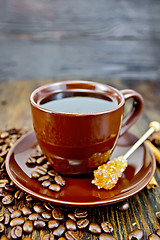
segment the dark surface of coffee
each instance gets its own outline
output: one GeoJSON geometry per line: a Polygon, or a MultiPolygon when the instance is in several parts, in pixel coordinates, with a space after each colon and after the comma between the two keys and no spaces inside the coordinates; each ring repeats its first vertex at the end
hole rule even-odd
{"type": "Polygon", "coordinates": [[[43,108],[57,112],[68,113],[82,114],[89,113],[105,111],[113,108],[117,106],[118,102],[117,99],[110,96],[109,97],[98,93],[96,93],[90,92],[92,93],[84,92],[58,92],[60,93],[53,94],[48,96],[42,100],[39,103],[43,108]]]}

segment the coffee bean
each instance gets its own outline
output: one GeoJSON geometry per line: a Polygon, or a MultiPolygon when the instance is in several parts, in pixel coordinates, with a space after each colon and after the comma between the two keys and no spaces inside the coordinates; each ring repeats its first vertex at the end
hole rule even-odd
{"type": "Polygon", "coordinates": [[[153,233],[148,236],[148,240],[160,240],[160,237],[157,235],[153,233]]]}
{"type": "Polygon", "coordinates": [[[57,220],[51,220],[49,221],[48,222],[48,228],[50,229],[54,229],[58,227],[59,225],[59,221],[57,220]]]}
{"type": "Polygon", "coordinates": [[[29,207],[25,206],[22,208],[22,212],[24,216],[30,215],[32,212],[32,211],[29,207]]]}
{"type": "Polygon", "coordinates": [[[44,163],[45,161],[46,163],[46,157],[44,156],[40,157],[37,159],[37,164],[40,165],[44,163]]]}
{"type": "Polygon", "coordinates": [[[36,158],[36,159],[42,156],[42,152],[34,152],[36,153],[32,153],[31,152],[30,157],[36,158]]]}
{"type": "Polygon", "coordinates": [[[76,209],[74,213],[75,217],[78,218],[85,218],[89,215],[88,214],[87,210],[83,209],[76,209]]]}
{"type": "Polygon", "coordinates": [[[48,173],[50,176],[55,176],[59,174],[54,170],[52,169],[53,170],[49,170],[48,173]]]}
{"type": "Polygon", "coordinates": [[[12,203],[14,201],[14,197],[11,195],[5,195],[7,196],[3,197],[2,202],[4,205],[8,205],[12,203]]]}
{"type": "Polygon", "coordinates": [[[2,223],[0,223],[0,234],[2,234],[4,232],[5,228],[4,224],[2,223]]]}
{"type": "Polygon", "coordinates": [[[59,227],[53,231],[53,235],[58,236],[59,237],[63,235],[65,231],[65,226],[63,225],[59,225],[59,227]]]}
{"type": "Polygon", "coordinates": [[[67,240],[82,240],[83,236],[81,232],[77,231],[76,232],[71,230],[66,232],[65,231],[65,236],[67,240]]]}
{"type": "Polygon", "coordinates": [[[24,196],[24,192],[20,190],[19,190],[15,193],[14,197],[19,200],[23,198],[24,196]]]}
{"type": "Polygon", "coordinates": [[[20,210],[14,210],[16,211],[12,212],[11,217],[12,219],[21,217],[22,213],[20,210]]]}
{"type": "Polygon", "coordinates": [[[71,220],[76,221],[76,219],[73,213],[69,213],[68,216],[68,218],[73,219],[71,220]]]}
{"type": "Polygon", "coordinates": [[[2,215],[1,213],[0,218],[0,222],[3,222],[4,218],[5,218],[3,213],[2,215]]]}
{"type": "Polygon", "coordinates": [[[46,220],[50,220],[52,216],[51,212],[49,211],[45,211],[42,213],[42,217],[46,220]]]}
{"type": "Polygon", "coordinates": [[[113,227],[110,222],[106,221],[103,221],[101,224],[101,226],[103,230],[105,233],[109,233],[113,232],[113,227]]]}
{"type": "Polygon", "coordinates": [[[5,213],[4,225],[8,225],[10,221],[10,214],[9,213],[5,213]]]}
{"type": "Polygon", "coordinates": [[[33,214],[29,215],[28,219],[32,221],[39,220],[41,219],[41,216],[37,213],[31,213],[33,214]]]}
{"type": "Polygon", "coordinates": [[[160,211],[156,212],[156,216],[159,220],[160,218],[160,211]]]}
{"type": "Polygon", "coordinates": [[[65,185],[65,181],[60,175],[56,175],[55,177],[55,181],[58,185],[63,186],[65,185]]]}
{"type": "Polygon", "coordinates": [[[46,225],[46,223],[42,220],[35,220],[34,223],[34,227],[39,230],[42,229],[44,229],[46,225]]]}
{"type": "Polygon", "coordinates": [[[58,184],[52,184],[49,186],[49,190],[53,191],[58,192],[62,189],[61,188],[58,184]]]}
{"type": "Polygon", "coordinates": [[[4,139],[8,137],[9,137],[9,133],[4,131],[5,132],[2,132],[0,137],[2,138],[0,139],[4,139]]]}
{"type": "MultiPolygon", "coordinates": [[[[114,237],[108,234],[104,233],[102,233],[101,235],[100,233],[99,240],[116,240],[114,237]]],[[[132,240],[133,240],[133,239],[132,238],[132,240]]]]}
{"type": "Polygon", "coordinates": [[[119,204],[117,208],[121,211],[125,211],[129,209],[129,205],[127,201],[122,202],[120,205],[119,204]]]}
{"type": "Polygon", "coordinates": [[[47,169],[42,167],[38,167],[36,168],[36,172],[37,172],[42,175],[45,175],[47,173],[47,169]]]}
{"type": "Polygon", "coordinates": [[[43,163],[42,167],[48,170],[49,169],[49,165],[48,162],[44,164],[43,163]]]}
{"type": "Polygon", "coordinates": [[[20,226],[16,226],[12,228],[11,233],[11,238],[14,239],[18,239],[22,237],[22,227],[20,226]]]}
{"type": "Polygon", "coordinates": [[[47,180],[42,182],[42,186],[46,188],[50,186],[51,184],[51,182],[47,180]]]}
{"type": "Polygon", "coordinates": [[[34,228],[33,230],[33,222],[29,220],[25,222],[23,226],[23,230],[24,232],[29,233],[33,232],[34,228]]]}
{"type": "Polygon", "coordinates": [[[87,219],[81,219],[77,221],[77,225],[79,229],[85,229],[89,224],[89,220],[87,219]]]}
{"type": "Polygon", "coordinates": [[[9,184],[5,185],[4,189],[9,192],[14,192],[16,189],[16,187],[9,184]]]}
{"type": "Polygon", "coordinates": [[[58,240],[66,240],[66,238],[65,237],[62,237],[58,238],[58,240]]]}
{"type": "Polygon", "coordinates": [[[35,165],[36,163],[36,159],[33,157],[29,157],[27,160],[27,164],[31,165],[35,165]]]}
{"type": "Polygon", "coordinates": [[[50,177],[47,173],[47,175],[42,176],[39,178],[38,179],[39,182],[42,182],[50,179],[50,177]]]}
{"type": "Polygon", "coordinates": [[[34,179],[38,179],[41,175],[39,172],[35,171],[34,170],[31,174],[31,177],[34,179]]]}
{"type": "Polygon", "coordinates": [[[0,179],[0,187],[3,188],[7,185],[5,184],[8,184],[10,182],[6,179],[0,179]]]}
{"type": "Polygon", "coordinates": [[[31,195],[26,195],[26,201],[29,202],[33,201],[33,199],[31,195]]]}
{"type": "Polygon", "coordinates": [[[39,204],[37,204],[33,206],[34,211],[37,213],[42,213],[44,210],[43,206],[39,204]]]}
{"type": "Polygon", "coordinates": [[[55,220],[63,220],[64,219],[64,215],[58,208],[54,208],[52,211],[52,215],[55,220]]]}
{"type": "Polygon", "coordinates": [[[101,229],[99,225],[95,223],[90,223],[89,226],[89,231],[94,234],[100,234],[101,233],[101,229]]]}
{"type": "Polygon", "coordinates": [[[23,217],[18,217],[20,218],[15,218],[11,220],[10,225],[12,227],[18,226],[19,225],[23,225],[25,221],[23,217]]]}
{"type": "Polygon", "coordinates": [[[136,239],[134,240],[139,240],[143,239],[144,234],[142,230],[140,229],[136,229],[132,231],[128,234],[128,240],[131,240],[136,239]]]}
{"type": "Polygon", "coordinates": [[[65,222],[65,225],[67,229],[67,230],[71,230],[75,231],[77,228],[76,224],[73,220],[69,219],[65,222]]]}
{"type": "Polygon", "coordinates": [[[44,206],[47,210],[51,210],[55,207],[54,206],[53,204],[48,202],[44,202],[44,206]]]}
{"type": "Polygon", "coordinates": [[[160,229],[158,229],[157,228],[156,233],[160,238],[160,229]]]}
{"type": "Polygon", "coordinates": [[[55,239],[53,234],[51,233],[49,234],[45,234],[42,238],[42,240],[54,240],[55,239]]]}

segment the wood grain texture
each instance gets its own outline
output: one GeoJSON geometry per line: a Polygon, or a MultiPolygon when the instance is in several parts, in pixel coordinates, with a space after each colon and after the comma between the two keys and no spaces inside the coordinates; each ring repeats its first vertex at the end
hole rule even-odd
{"type": "Polygon", "coordinates": [[[159,80],[160,70],[160,13],[160,2],[157,0],[127,1],[129,0],[112,1],[104,0],[100,1],[80,0],[75,1],[71,0],[67,1],[63,0],[56,1],[30,0],[6,0],[0,0],[0,81],[18,79],[51,78],[57,79],[66,78],[76,78],[91,79],[100,78],[104,79],[109,78],[113,78],[138,80],[143,79],[159,80]]]}

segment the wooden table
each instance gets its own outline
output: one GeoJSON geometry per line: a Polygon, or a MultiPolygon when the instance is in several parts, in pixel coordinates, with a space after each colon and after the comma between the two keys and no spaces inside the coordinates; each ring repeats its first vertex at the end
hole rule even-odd
{"type": "MultiPolygon", "coordinates": [[[[132,229],[141,228],[144,232],[144,239],[147,239],[148,234],[155,232],[156,228],[160,228],[159,221],[156,216],[155,213],[160,210],[160,189],[159,188],[149,190],[145,188],[139,193],[128,199],[130,208],[124,212],[117,211],[116,204],[107,206],[93,208],[89,208],[91,221],[101,217],[105,219],[107,215],[114,227],[114,235],[117,240],[122,240],[127,239],[127,235],[132,229]]],[[[43,80],[28,80],[4,82],[0,82],[0,128],[4,129],[12,127],[32,128],[32,123],[30,110],[29,97],[32,91],[39,86],[48,83],[55,81],[51,79],[47,79],[43,80]]],[[[146,130],[150,121],[155,120],[159,121],[160,105],[160,81],[146,81],[110,80],[95,80],[97,81],[109,84],[119,89],[131,88],[136,90],[141,93],[144,99],[144,109],[140,118],[130,131],[140,137],[146,130]]],[[[37,231],[32,234],[32,239],[38,239],[46,233],[46,229],[45,230],[37,231]]],[[[98,239],[98,237],[93,237],[88,231],[84,231],[84,239],[98,239]]],[[[160,169],[158,165],[157,166],[155,177],[160,186],[160,169]]]]}

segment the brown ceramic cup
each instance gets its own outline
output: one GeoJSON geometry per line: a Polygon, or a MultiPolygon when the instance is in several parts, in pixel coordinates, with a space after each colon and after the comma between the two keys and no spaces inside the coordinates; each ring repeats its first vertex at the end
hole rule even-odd
{"type": "Polygon", "coordinates": [[[143,107],[143,100],[140,94],[133,90],[128,89],[120,91],[110,86],[104,84],[88,81],[82,81],[64,81],[51,84],[45,85],[35,90],[31,95],[30,99],[33,123],[34,130],[39,144],[43,152],[46,156],[48,160],[55,170],[62,174],[71,176],[87,174],[91,172],[100,165],[106,162],[109,158],[116,145],[118,138],[128,130],[133,125],[140,115],[143,107]],[[82,91],[85,96],[97,94],[104,99],[109,97],[116,101],[116,106],[108,110],[92,112],[93,113],[76,113],[62,112],[45,109],[40,103],[47,97],[59,93],[65,93],[74,95],[77,94],[81,96],[82,91]],[[126,101],[132,98],[133,100],[131,111],[124,118],[124,106],[126,101]]]}

